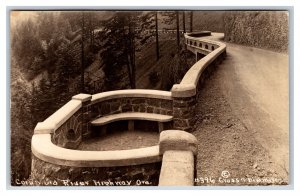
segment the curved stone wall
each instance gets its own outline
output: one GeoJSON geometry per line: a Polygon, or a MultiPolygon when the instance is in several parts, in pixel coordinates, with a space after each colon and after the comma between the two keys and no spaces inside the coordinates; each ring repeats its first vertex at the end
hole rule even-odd
{"type": "Polygon", "coordinates": [[[60,165],[48,162],[34,156],[32,158],[32,165],[31,178],[25,183],[35,186],[158,186],[159,175],[161,167],[161,161],[159,162],[144,164],[136,165],[118,166],[96,167],[77,167],[65,165],[60,165]]]}
{"type": "Polygon", "coordinates": [[[198,52],[199,53],[206,55],[201,59],[194,64],[187,72],[179,84],[175,84],[171,90],[173,101],[174,121],[174,128],[191,132],[194,130],[195,120],[195,114],[197,94],[202,86],[205,80],[210,74],[217,65],[225,58],[226,54],[226,45],[220,42],[214,41],[199,37],[193,37],[192,34],[185,34],[185,42],[187,46],[187,49],[194,53],[196,56],[198,52]]]}
{"type": "MultiPolygon", "coordinates": [[[[195,114],[197,94],[203,83],[214,67],[222,61],[226,54],[226,45],[222,43],[201,38],[197,33],[195,38],[192,34],[185,34],[187,49],[193,52],[197,55],[199,53],[206,55],[205,57],[195,63],[188,71],[183,78],[180,84],[175,84],[170,92],[165,91],[138,89],[113,91],[100,93],[94,95],[82,94],[76,95],[65,105],[44,121],[37,124],[32,139],[33,166],[32,171],[32,177],[35,179],[51,178],[55,179],[57,177],[54,171],[61,172],[64,178],[70,180],[77,180],[76,176],[85,176],[84,173],[90,174],[93,170],[99,173],[119,173],[115,176],[105,176],[109,179],[118,179],[121,177],[134,179],[135,174],[140,175],[140,179],[144,179],[157,178],[160,169],[162,158],[166,152],[165,160],[168,160],[164,167],[169,168],[169,164],[173,162],[174,155],[183,153],[176,151],[182,150],[181,145],[186,151],[185,156],[194,163],[188,163],[188,177],[183,184],[190,185],[193,183],[191,168],[195,167],[194,162],[195,148],[191,149],[187,143],[182,144],[182,138],[175,141],[163,151],[160,150],[161,146],[156,146],[138,149],[115,151],[80,151],[76,150],[82,139],[91,136],[91,127],[90,122],[96,118],[112,114],[133,112],[148,113],[152,113],[173,116],[173,120],[168,127],[170,129],[177,129],[190,132],[193,131],[195,120],[195,114]],[[44,167],[50,167],[48,172],[38,171],[44,167]],[[150,171],[141,176],[141,171],[150,171]],[[139,168],[137,171],[132,168],[139,168]]],[[[162,185],[168,184],[166,179],[169,172],[164,172],[162,177],[163,181],[162,185]]],[[[175,167],[182,168],[180,164],[175,167]]],[[[157,185],[156,180],[153,185],[157,185]]],[[[180,132],[179,137],[183,136],[180,132]]],[[[104,179],[97,178],[99,181],[104,179]]],[[[180,162],[185,160],[176,160],[180,162]]],[[[174,185],[179,182],[173,182],[174,185]]]]}
{"type": "Polygon", "coordinates": [[[59,165],[62,165],[78,167],[105,167],[122,166],[143,164],[147,163],[158,162],[161,160],[158,146],[127,150],[111,151],[86,151],[67,149],[56,145],[52,143],[50,134],[39,134],[33,136],[32,141],[32,153],[38,158],[47,162],[59,165]]]}
{"type": "Polygon", "coordinates": [[[171,93],[166,91],[144,90],[120,90],[118,91],[114,91],[106,93],[100,93],[92,96],[92,100],[90,105],[92,114],[91,115],[92,119],[98,116],[128,112],[156,113],[157,114],[172,115],[172,100],[171,93]]]}
{"type": "Polygon", "coordinates": [[[83,94],[76,95],[65,105],[44,121],[39,123],[36,127],[31,146],[33,155],[32,162],[32,178],[37,182],[42,182],[41,185],[49,185],[49,182],[43,184],[45,177],[52,182],[54,181],[60,185],[70,182],[75,182],[79,175],[83,179],[88,179],[89,185],[104,186],[107,181],[115,183],[124,183],[127,179],[132,181],[130,185],[139,185],[143,182],[147,185],[157,185],[161,165],[162,155],[159,151],[159,146],[155,146],[128,150],[110,151],[82,151],[76,150],[82,139],[89,136],[91,130],[90,121],[97,117],[112,114],[128,112],[154,113],[161,114],[172,115],[172,99],[171,92],[151,90],[122,90],[118,91],[105,92],[93,95],[83,94]],[[69,134],[71,129],[74,134],[69,134]]]}
{"type": "Polygon", "coordinates": [[[70,101],[52,115],[42,122],[38,123],[34,130],[34,135],[45,134],[51,134],[53,143],[59,146],[67,148],[76,148],[80,144],[82,136],[82,111],[83,101],[81,100],[73,99],[70,101]]]}
{"type": "MultiPolygon", "coordinates": [[[[90,121],[97,118],[108,115],[113,114],[132,112],[149,113],[168,115],[173,116],[173,103],[171,93],[166,91],[153,90],[135,89],[129,90],[120,90],[101,93],[93,95],[91,101],[89,105],[89,114],[87,114],[90,121]]],[[[172,124],[166,122],[168,128],[172,128],[172,124]]],[[[92,133],[88,132],[83,134],[87,137],[92,133]]],[[[91,131],[91,128],[86,129],[91,131]]]]}
{"type": "Polygon", "coordinates": [[[174,130],[167,130],[160,133],[159,145],[151,147],[128,150],[112,151],[81,151],[68,149],[60,147],[52,143],[50,134],[37,134],[32,137],[32,166],[31,177],[28,181],[32,185],[49,186],[53,185],[60,186],[90,186],[103,186],[148,185],[152,186],[157,185],[194,185],[195,158],[197,153],[197,139],[191,134],[184,131],[174,130]],[[165,161],[162,168],[162,159],[165,161]],[[169,179],[172,175],[173,179],[169,179]]]}

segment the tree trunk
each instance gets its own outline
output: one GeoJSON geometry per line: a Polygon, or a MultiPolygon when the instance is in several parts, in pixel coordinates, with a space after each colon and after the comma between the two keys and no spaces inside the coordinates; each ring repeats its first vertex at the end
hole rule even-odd
{"type": "Polygon", "coordinates": [[[136,87],[136,73],[135,75],[136,71],[135,58],[135,38],[133,33],[132,42],[132,76],[131,74],[132,78],[132,89],[135,89],[136,87]]]}
{"type": "Polygon", "coordinates": [[[156,50],[157,62],[159,59],[159,47],[158,32],[158,12],[155,12],[155,18],[156,32],[156,50]]]}
{"type": "Polygon", "coordinates": [[[131,88],[134,89],[136,88],[135,81],[135,45],[134,34],[135,26],[132,26],[131,21],[131,17],[129,17],[129,33],[128,38],[124,38],[127,39],[129,38],[129,46],[124,46],[127,47],[128,47],[129,60],[128,61],[128,68],[130,84],[131,88]]]}
{"type": "Polygon", "coordinates": [[[183,32],[186,33],[185,19],[185,12],[183,10],[183,32]]]}
{"type": "Polygon", "coordinates": [[[128,38],[128,35],[126,35],[125,31],[125,25],[123,28],[123,34],[124,48],[126,56],[126,61],[127,69],[130,85],[131,89],[132,87],[132,79],[131,72],[132,74],[131,67],[131,59],[130,46],[130,42],[127,42],[128,38]]]}
{"type": "Polygon", "coordinates": [[[179,24],[179,13],[180,12],[176,11],[176,23],[177,37],[177,43],[178,51],[181,49],[179,48],[180,46],[180,39],[179,24]]]}
{"type": "Polygon", "coordinates": [[[84,85],[84,74],[85,68],[84,61],[85,63],[84,58],[84,29],[85,25],[84,18],[84,12],[82,12],[82,19],[81,34],[81,92],[83,93],[85,92],[84,85]]]}
{"type": "Polygon", "coordinates": [[[190,32],[194,31],[193,30],[193,11],[191,11],[190,16],[190,32]]]}
{"type": "Polygon", "coordinates": [[[93,30],[94,32],[93,26],[92,13],[89,13],[89,32],[90,36],[89,34],[90,38],[90,44],[92,47],[93,43],[93,30]]]}
{"type": "MultiPolygon", "coordinates": [[[[135,79],[136,73],[135,75],[136,70],[135,61],[135,27],[136,27],[134,22],[134,25],[132,26],[131,35],[131,49],[132,57],[131,66],[132,74],[131,72],[132,80],[132,84],[131,88],[134,89],[136,88],[136,77],[135,79]]],[[[133,17],[136,17],[134,13],[133,17]]]]}

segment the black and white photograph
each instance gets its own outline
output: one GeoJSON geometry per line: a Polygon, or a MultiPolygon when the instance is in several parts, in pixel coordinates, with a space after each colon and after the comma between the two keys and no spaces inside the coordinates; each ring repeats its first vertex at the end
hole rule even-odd
{"type": "Polygon", "coordinates": [[[10,125],[9,129],[10,183],[11,187],[114,187],[119,186],[194,187],[287,187],[291,185],[290,152],[290,52],[291,9],[266,9],[179,9],[173,9],[13,9],[9,10],[9,51],[10,125]]]}

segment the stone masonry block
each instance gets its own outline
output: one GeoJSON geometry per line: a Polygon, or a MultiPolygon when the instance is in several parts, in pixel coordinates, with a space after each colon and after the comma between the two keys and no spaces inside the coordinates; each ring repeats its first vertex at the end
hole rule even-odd
{"type": "Polygon", "coordinates": [[[178,97],[174,98],[173,102],[174,100],[179,101],[185,101],[189,102],[195,99],[197,97],[193,96],[189,96],[191,97],[178,97]]]}
{"type": "Polygon", "coordinates": [[[131,99],[127,98],[122,98],[121,101],[122,104],[131,104],[131,99]]]}
{"type": "Polygon", "coordinates": [[[153,111],[153,113],[161,114],[160,113],[160,109],[156,107],[155,107],[153,111]]]}
{"type": "Polygon", "coordinates": [[[175,107],[179,107],[177,108],[184,107],[188,107],[188,105],[187,101],[178,100],[174,100],[173,105],[175,107]]]}
{"type": "MultiPolygon", "coordinates": [[[[86,122],[84,123],[91,121],[92,115],[92,113],[91,112],[87,112],[82,114],[83,116],[83,122],[86,122]]],[[[77,121],[79,120],[78,118],[77,121]]]]}
{"type": "Polygon", "coordinates": [[[173,104],[174,107],[187,107],[192,106],[196,104],[196,97],[194,96],[192,97],[191,97],[187,99],[174,99],[173,104]]]}
{"type": "Polygon", "coordinates": [[[111,108],[111,112],[113,112],[117,111],[121,109],[120,104],[119,102],[114,102],[110,104],[111,108]]]}
{"type": "Polygon", "coordinates": [[[139,108],[141,108],[137,105],[133,105],[133,111],[135,112],[139,112],[139,108]]]}
{"type": "Polygon", "coordinates": [[[140,105],[140,112],[146,112],[146,108],[145,105],[140,105]]]}
{"type": "Polygon", "coordinates": [[[173,111],[171,110],[167,110],[166,114],[169,115],[173,115],[173,111]]]}
{"type": "Polygon", "coordinates": [[[102,103],[101,108],[101,114],[103,115],[111,113],[110,112],[110,104],[108,103],[104,103],[106,102],[102,103]]]}
{"type": "Polygon", "coordinates": [[[161,102],[161,106],[162,108],[171,110],[173,107],[173,102],[170,100],[162,100],[161,102]]]}
{"type": "Polygon", "coordinates": [[[153,107],[147,107],[147,113],[153,113],[154,109],[153,107]]]}
{"type": "Polygon", "coordinates": [[[160,107],[161,103],[162,102],[158,99],[148,99],[147,102],[149,106],[151,106],[160,107]]]}
{"type": "Polygon", "coordinates": [[[132,112],[132,108],[131,104],[126,104],[122,106],[122,112],[132,112]]]}
{"type": "Polygon", "coordinates": [[[193,118],[195,115],[195,110],[192,108],[174,108],[174,117],[182,118],[184,119],[193,118]]]}
{"type": "Polygon", "coordinates": [[[145,98],[137,98],[132,100],[132,104],[144,104],[146,102],[145,98]]]}
{"type": "Polygon", "coordinates": [[[166,110],[161,109],[160,112],[160,114],[165,115],[166,115],[167,111],[166,113],[166,110]]]}

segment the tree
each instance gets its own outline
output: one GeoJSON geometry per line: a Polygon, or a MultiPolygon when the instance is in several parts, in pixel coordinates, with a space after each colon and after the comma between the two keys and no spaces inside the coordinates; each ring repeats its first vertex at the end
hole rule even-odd
{"type": "Polygon", "coordinates": [[[156,57],[158,61],[159,59],[159,41],[158,24],[158,12],[156,11],[152,11],[154,12],[143,12],[143,13],[140,18],[141,18],[140,23],[140,25],[144,28],[142,29],[147,29],[151,32],[150,33],[147,37],[147,35],[143,35],[143,41],[141,42],[142,44],[152,36],[151,29],[154,29],[155,27],[155,31],[156,49],[156,57]]]}
{"type": "Polygon", "coordinates": [[[12,49],[12,55],[15,59],[17,63],[17,65],[25,74],[26,79],[31,79],[41,68],[42,55],[44,50],[42,44],[39,39],[38,25],[34,23],[30,18],[28,21],[21,23],[17,24],[17,25],[11,34],[12,38],[11,51],[12,49]]]}
{"type": "Polygon", "coordinates": [[[177,41],[178,53],[180,50],[180,39],[179,24],[179,13],[180,12],[176,11],[176,25],[177,37],[177,41]]]}
{"type": "Polygon", "coordinates": [[[80,85],[73,85],[78,87],[69,91],[71,84],[80,84],[81,71],[88,67],[89,59],[87,54],[83,63],[82,64],[81,52],[89,54],[92,42],[90,35],[93,30],[93,20],[88,17],[82,20],[81,12],[33,12],[34,16],[27,20],[15,21],[16,25],[11,33],[12,38],[11,53],[11,136],[11,151],[12,185],[16,178],[22,180],[28,178],[30,173],[31,157],[30,143],[34,128],[37,123],[44,120],[69,100],[72,96],[80,91],[80,85]],[[86,40],[91,41],[82,45],[86,40]]]}
{"type": "Polygon", "coordinates": [[[186,33],[186,29],[185,20],[185,10],[184,12],[183,10],[182,15],[183,19],[182,17],[183,23],[183,32],[186,33]]]}
{"type": "Polygon", "coordinates": [[[81,21],[82,25],[81,23],[81,92],[83,93],[85,92],[84,79],[85,66],[84,51],[84,41],[85,41],[84,39],[85,35],[84,37],[85,23],[85,17],[84,12],[82,12],[81,21]]]}
{"type": "Polygon", "coordinates": [[[180,39],[179,22],[179,11],[175,11],[171,12],[170,11],[166,12],[162,12],[162,14],[164,17],[163,22],[168,25],[173,25],[175,20],[176,24],[176,31],[177,35],[176,33],[177,49],[179,53],[180,49],[180,39]]]}
{"type": "Polygon", "coordinates": [[[156,52],[157,60],[159,60],[159,46],[158,31],[158,13],[156,10],[155,15],[155,24],[156,34],[155,32],[156,38],[156,52]]]}
{"type": "Polygon", "coordinates": [[[190,32],[194,31],[193,30],[193,11],[191,11],[190,14],[190,32]]]}
{"type": "Polygon", "coordinates": [[[105,22],[104,23],[104,30],[101,36],[101,40],[103,43],[101,55],[104,66],[104,70],[106,77],[106,83],[109,90],[127,88],[128,85],[131,88],[135,88],[135,54],[137,46],[146,42],[151,37],[143,34],[143,30],[151,23],[150,14],[141,12],[116,12],[114,16],[105,22]]]}

